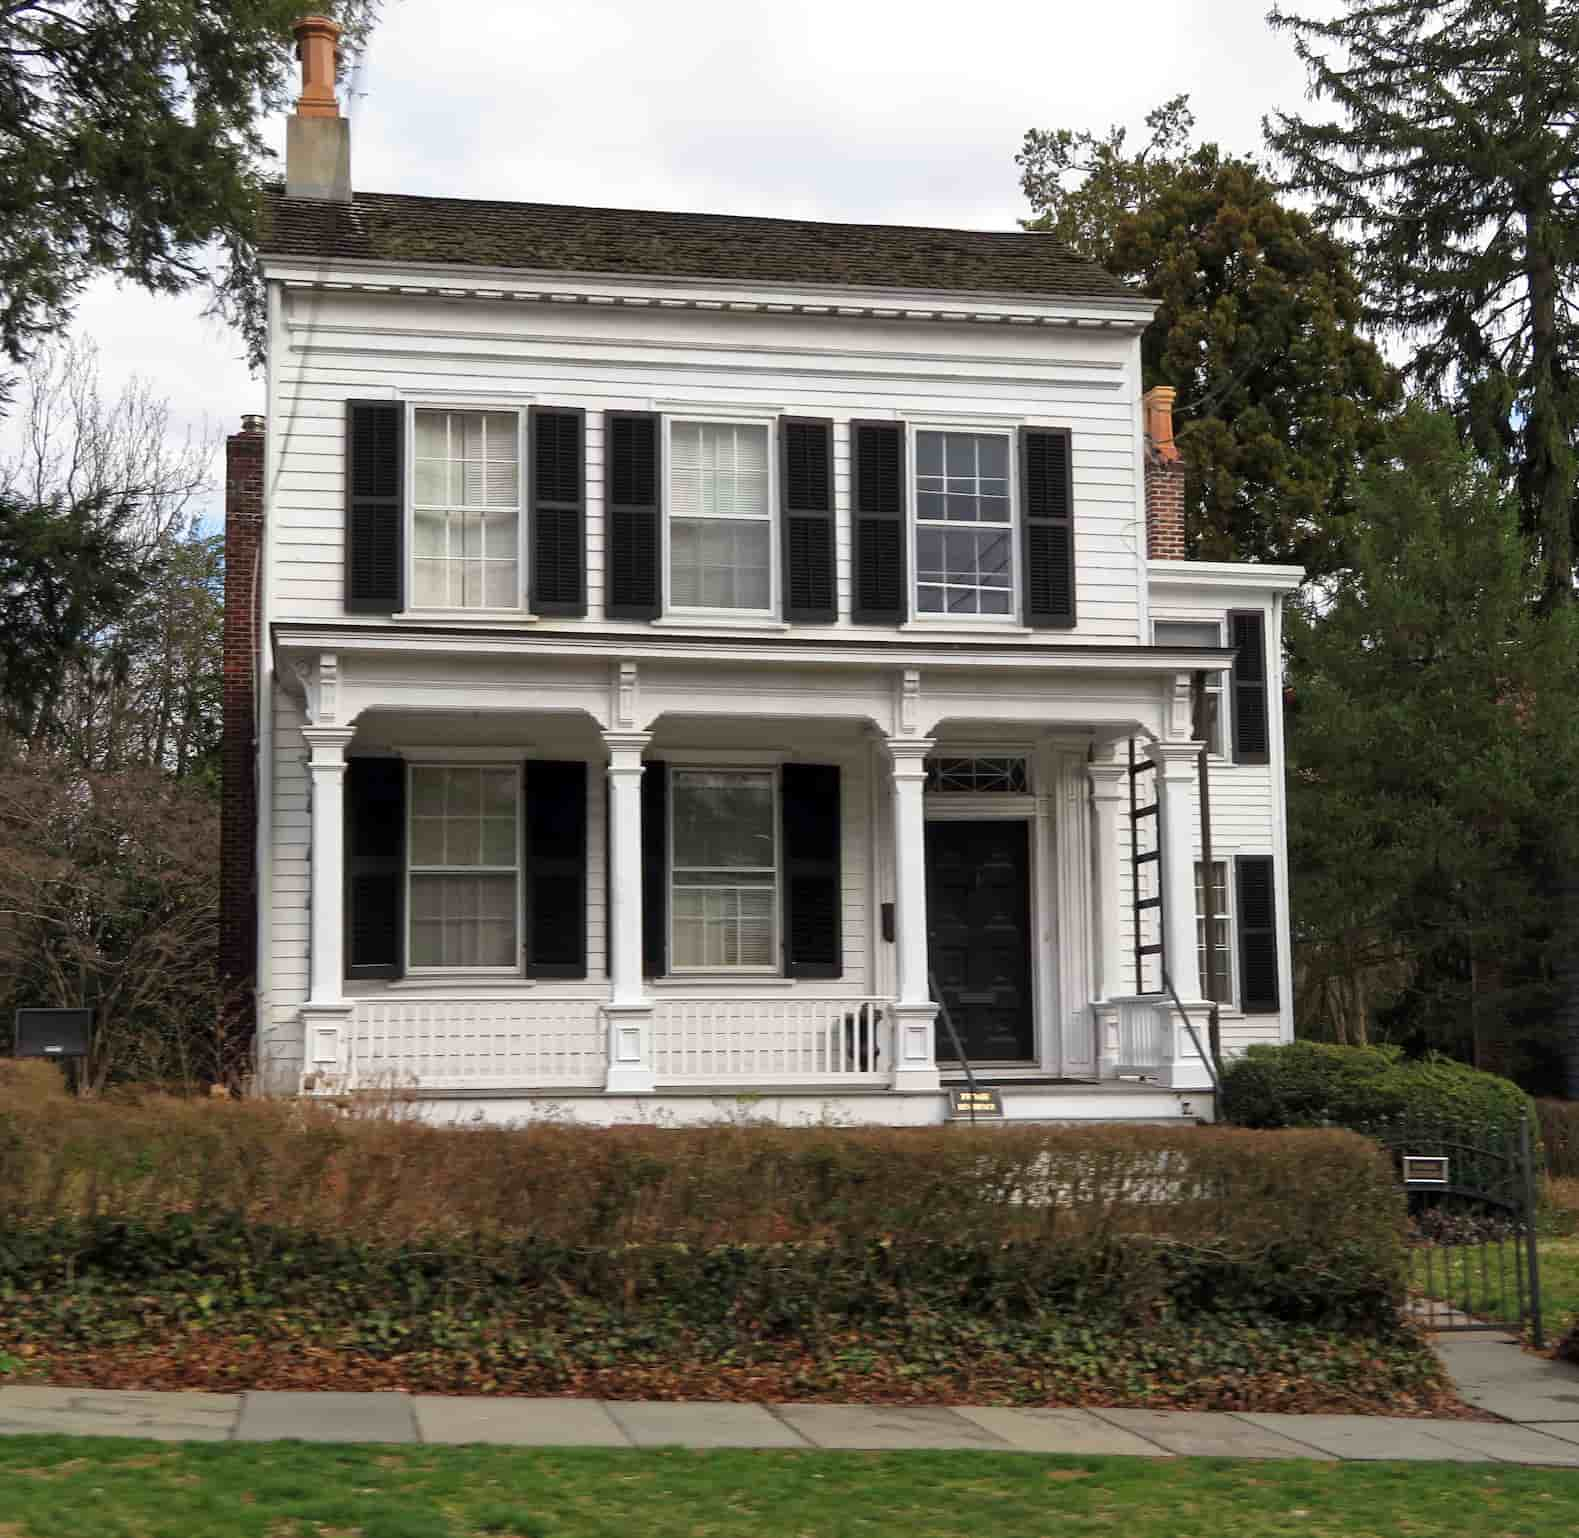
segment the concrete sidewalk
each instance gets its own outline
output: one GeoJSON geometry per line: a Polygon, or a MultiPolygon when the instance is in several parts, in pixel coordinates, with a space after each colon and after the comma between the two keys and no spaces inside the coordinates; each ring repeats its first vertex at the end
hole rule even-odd
{"type": "Polygon", "coordinates": [[[1439,1338],[1437,1345],[1467,1401],[1505,1418],[1486,1423],[1359,1416],[1062,1409],[646,1402],[411,1395],[400,1393],[144,1393],[22,1386],[0,1387],[0,1432],[108,1435],[169,1440],[424,1444],[488,1444],[539,1447],[845,1449],[977,1449],[1095,1455],[1491,1462],[1579,1468],[1579,1369],[1528,1356],[1511,1336],[1439,1338]]]}

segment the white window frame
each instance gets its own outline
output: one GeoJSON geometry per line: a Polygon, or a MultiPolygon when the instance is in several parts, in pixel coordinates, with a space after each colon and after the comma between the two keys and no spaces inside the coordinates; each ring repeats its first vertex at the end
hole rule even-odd
{"type": "Polygon", "coordinates": [[[778,619],[781,611],[778,415],[732,412],[728,415],[688,412],[663,416],[662,425],[661,486],[661,522],[662,614],[732,620],[778,619]],[[719,522],[764,522],[768,531],[769,563],[769,601],[766,608],[749,608],[676,605],[672,599],[671,523],[675,515],[670,491],[673,467],[672,434],[675,425],[727,426],[763,428],[766,432],[768,473],[767,510],[764,518],[717,518],[719,522]]]}
{"type": "Polygon", "coordinates": [[[1021,519],[1017,427],[995,423],[925,419],[906,422],[906,509],[909,589],[906,599],[911,624],[944,627],[1021,627],[1021,519]],[[1004,525],[928,520],[928,528],[951,529],[1007,528],[1010,545],[1010,606],[1007,614],[953,614],[946,612],[924,612],[919,608],[917,447],[920,432],[1003,437],[1007,444],[1009,521],[1004,525]]]}
{"type": "Polygon", "coordinates": [[[431,757],[406,760],[403,895],[402,954],[404,974],[411,977],[456,979],[461,977],[518,978],[524,975],[525,870],[522,856],[524,803],[521,762],[518,755],[507,759],[470,755],[463,757],[431,757]],[[515,820],[515,862],[513,867],[464,867],[416,865],[412,859],[415,800],[413,785],[414,772],[419,769],[455,770],[464,768],[513,768],[513,797],[515,820]],[[416,966],[411,963],[412,903],[412,875],[495,875],[513,873],[515,880],[515,962],[510,966],[416,966]]]}
{"type": "Polygon", "coordinates": [[[530,586],[527,528],[529,500],[528,481],[529,468],[525,410],[511,403],[490,403],[469,398],[461,401],[416,399],[406,401],[404,440],[407,449],[404,468],[403,555],[404,613],[486,619],[515,618],[525,614],[530,586]],[[497,606],[455,607],[417,604],[415,575],[416,469],[416,435],[415,416],[420,411],[440,411],[452,414],[513,415],[516,420],[517,454],[517,580],[516,604],[502,608],[497,606]]]}
{"type": "MultiPolygon", "coordinates": [[[[679,977],[723,976],[755,978],[782,976],[783,879],[781,777],[776,768],[735,760],[725,763],[711,763],[701,760],[670,763],[668,793],[665,797],[665,879],[666,937],[669,975],[679,977]],[[772,798],[771,823],[773,842],[772,881],[766,886],[773,896],[773,923],[769,954],[781,960],[762,966],[675,966],[675,887],[674,788],[676,777],[689,772],[718,775],[743,774],[768,777],[772,798]]],[[[694,867],[698,871],[712,868],[694,867]]]]}
{"type": "MultiPolygon", "coordinates": [[[[1220,865],[1224,871],[1223,897],[1224,909],[1221,917],[1226,921],[1226,949],[1227,953],[1226,998],[1217,1001],[1221,1009],[1237,1011],[1238,1005],[1237,920],[1233,855],[1219,855],[1214,851],[1213,865],[1220,865]]],[[[1202,926],[1211,917],[1202,914],[1200,906],[1201,886],[1200,871],[1206,862],[1196,858],[1194,865],[1196,900],[1195,911],[1198,984],[1202,981],[1199,976],[1202,926]]]]}
{"type": "MultiPolygon", "coordinates": [[[[1208,759],[1214,763],[1231,763],[1232,759],[1228,746],[1231,741],[1231,690],[1228,685],[1229,673],[1207,671],[1206,688],[1209,695],[1216,695],[1218,702],[1217,745],[1208,744],[1208,759]]],[[[1218,615],[1185,616],[1172,615],[1152,618],[1152,644],[1163,645],[1168,643],[1159,640],[1158,627],[1174,625],[1215,626],[1218,633],[1218,645],[1226,647],[1226,617],[1218,615]]]]}

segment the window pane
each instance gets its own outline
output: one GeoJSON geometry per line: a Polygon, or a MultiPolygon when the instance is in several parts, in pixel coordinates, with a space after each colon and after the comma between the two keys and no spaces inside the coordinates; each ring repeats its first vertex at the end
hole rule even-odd
{"type": "Polygon", "coordinates": [[[768,774],[684,772],[673,775],[673,861],[676,871],[689,868],[734,869],[773,869],[775,848],[773,779],[768,774]]]}
{"type": "Polygon", "coordinates": [[[771,586],[771,525],[765,521],[708,520],[676,520],[671,523],[671,600],[676,607],[708,607],[765,610],[769,607],[771,586]]]}
{"type": "Polygon", "coordinates": [[[918,476],[940,476],[943,472],[943,434],[936,432],[923,431],[916,434],[916,472],[918,476]]]}
{"type": "Polygon", "coordinates": [[[675,423],[670,432],[670,511],[679,515],[727,517],[768,516],[769,436],[766,426],[704,423],[675,423]]]}
{"type": "Polygon", "coordinates": [[[411,877],[413,918],[410,951],[413,966],[444,967],[478,966],[505,967],[516,964],[515,876],[445,876],[424,874],[411,877]]]}

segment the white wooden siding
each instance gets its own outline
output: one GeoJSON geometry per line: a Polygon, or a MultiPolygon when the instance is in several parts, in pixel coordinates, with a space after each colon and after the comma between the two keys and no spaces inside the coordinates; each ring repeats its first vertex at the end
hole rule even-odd
{"type": "Polygon", "coordinates": [[[1018,330],[799,317],[547,308],[319,294],[307,304],[288,294],[287,321],[274,344],[276,470],[269,496],[270,616],[273,621],[336,618],[343,614],[344,402],[357,397],[524,407],[532,402],[584,407],[587,414],[587,626],[603,623],[603,417],[607,410],[716,411],[730,407],[834,419],[840,624],[851,613],[849,421],[853,418],[925,419],[1000,428],[1024,422],[1072,429],[1079,623],[1073,632],[1038,633],[1037,642],[1139,639],[1144,524],[1135,436],[1136,340],[1117,334],[1018,330]]]}

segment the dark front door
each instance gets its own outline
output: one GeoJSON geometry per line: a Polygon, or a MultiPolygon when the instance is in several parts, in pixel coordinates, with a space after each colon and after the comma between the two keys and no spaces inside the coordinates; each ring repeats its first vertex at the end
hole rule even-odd
{"type": "MultiPolygon", "coordinates": [[[[1028,822],[1009,820],[927,822],[926,861],[928,896],[929,964],[967,1056],[972,1062],[1022,1060],[1035,1058],[1031,977],[1028,822]]],[[[958,1055],[940,1018],[935,1049],[940,1060],[955,1061],[958,1055]]]]}

